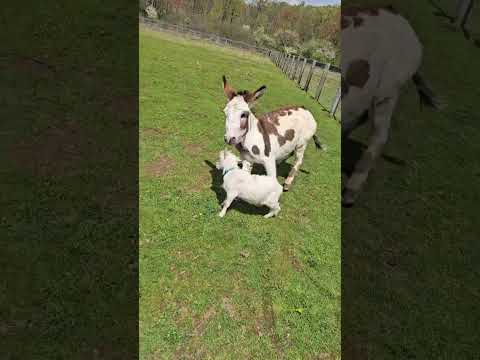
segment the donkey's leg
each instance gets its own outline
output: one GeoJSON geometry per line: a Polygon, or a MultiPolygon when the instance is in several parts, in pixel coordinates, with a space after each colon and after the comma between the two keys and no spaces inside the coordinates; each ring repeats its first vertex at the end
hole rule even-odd
{"type": "Polygon", "coordinates": [[[355,165],[353,173],[346,182],[342,195],[342,204],[347,207],[353,205],[358,194],[365,182],[371,169],[373,168],[376,160],[381,153],[388,138],[388,134],[390,127],[391,118],[397,99],[397,94],[379,104],[372,106],[372,128],[370,137],[368,147],[363,153],[360,159],[355,165]]]}
{"type": "Polygon", "coordinates": [[[291,169],[286,179],[283,187],[284,191],[288,191],[292,184],[296,174],[298,172],[303,161],[304,153],[306,149],[306,143],[304,144],[298,145],[295,149],[295,161],[294,165],[291,169]]]}
{"type": "Polygon", "coordinates": [[[264,166],[268,177],[269,176],[276,178],[276,162],[274,158],[269,158],[264,162],[264,166]]]}

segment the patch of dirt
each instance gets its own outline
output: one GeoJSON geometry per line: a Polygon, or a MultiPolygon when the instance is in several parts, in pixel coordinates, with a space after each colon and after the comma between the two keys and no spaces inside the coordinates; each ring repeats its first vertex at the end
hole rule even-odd
{"type": "Polygon", "coordinates": [[[45,176],[80,174],[83,170],[79,163],[90,159],[98,161],[98,154],[102,152],[80,126],[75,120],[70,120],[58,125],[49,127],[36,135],[15,145],[8,151],[9,157],[15,161],[19,166],[36,175],[45,176]]]}
{"type": "Polygon", "coordinates": [[[296,271],[301,272],[303,270],[303,266],[302,264],[294,254],[291,258],[291,262],[293,267],[296,271]]]}
{"type": "Polygon", "coordinates": [[[342,337],[342,358],[347,359],[366,360],[368,359],[368,355],[366,347],[365,342],[355,336],[350,336],[346,335],[342,337]]]}
{"type": "Polygon", "coordinates": [[[197,344],[198,339],[202,336],[210,320],[216,315],[216,311],[213,306],[207,309],[207,310],[201,317],[194,320],[193,329],[188,340],[184,343],[178,346],[174,355],[173,359],[197,359],[198,351],[202,351],[201,344],[197,344]]]}
{"type": "Polygon", "coordinates": [[[158,137],[164,134],[164,130],[157,128],[143,128],[141,129],[140,130],[140,135],[145,138],[153,138],[158,137]]]}
{"type": "Polygon", "coordinates": [[[190,312],[189,311],[188,307],[184,305],[180,305],[182,306],[178,307],[178,315],[179,313],[177,320],[179,323],[183,323],[188,317],[190,312]]]}
{"type": "Polygon", "coordinates": [[[0,57],[0,68],[7,68],[11,70],[26,73],[33,75],[37,77],[43,77],[52,75],[55,71],[55,67],[49,64],[42,60],[23,56],[13,55],[14,54],[0,57]]]}
{"type": "Polygon", "coordinates": [[[97,202],[102,210],[102,211],[109,210],[137,209],[139,201],[138,197],[137,188],[133,186],[129,186],[129,180],[124,180],[119,182],[117,186],[113,186],[103,190],[100,193],[97,197],[97,202]],[[126,184],[126,186],[122,186],[122,184],[126,184]]]}
{"type": "Polygon", "coordinates": [[[315,357],[314,360],[336,360],[337,356],[336,358],[335,354],[327,353],[321,353],[315,357]]]}
{"type": "Polygon", "coordinates": [[[166,175],[173,169],[175,162],[174,160],[167,156],[162,156],[156,160],[149,163],[144,167],[144,173],[149,176],[156,177],[161,177],[166,175]]]}
{"type": "Polygon", "coordinates": [[[108,100],[105,108],[107,112],[113,115],[114,119],[118,122],[124,125],[129,125],[136,126],[139,111],[138,106],[138,101],[137,97],[133,96],[121,95],[123,96],[115,96],[108,100]]]}
{"type": "Polygon", "coordinates": [[[195,179],[195,180],[191,186],[186,190],[191,192],[198,193],[210,188],[211,186],[211,177],[207,170],[202,169],[195,179]]]}
{"type": "Polygon", "coordinates": [[[188,272],[184,270],[181,271],[175,274],[174,282],[175,281],[177,282],[185,279],[189,279],[191,275],[190,272],[188,272]]]}
{"type": "Polygon", "coordinates": [[[204,146],[203,145],[198,143],[193,143],[183,141],[183,146],[185,150],[187,153],[188,154],[193,157],[199,156],[202,151],[204,150],[204,146]]]}
{"type": "Polygon", "coordinates": [[[250,255],[249,251],[245,250],[244,250],[240,252],[240,255],[244,258],[248,258],[250,255]]]}
{"type": "Polygon", "coordinates": [[[273,309],[273,305],[270,298],[264,298],[263,307],[263,316],[264,330],[269,336],[276,350],[279,359],[284,359],[284,353],[280,338],[276,332],[276,317],[273,309]]]}
{"type": "Polygon", "coordinates": [[[231,319],[236,320],[238,320],[238,317],[234,306],[231,301],[228,297],[224,297],[222,300],[222,304],[223,308],[227,313],[231,319]]]}
{"type": "Polygon", "coordinates": [[[286,249],[284,249],[283,253],[284,253],[291,263],[293,268],[297,271],[299,272],[303,271],[303,265],[300,261],[296,256],[294,250],[290,248],[286,249]]]}
{"type": "Polygon", "coordinates": [[[259,319],[256,319],[254,327],[254,330],[257,336],[260,337],[264,335],[262,330],[262,325],[259,319]]]}

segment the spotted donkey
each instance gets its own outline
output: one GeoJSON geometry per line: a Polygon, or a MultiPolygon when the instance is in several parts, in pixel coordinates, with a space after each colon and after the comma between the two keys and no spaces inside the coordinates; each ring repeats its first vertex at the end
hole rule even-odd
{"type": "Polygon", "coordinates": [[[342,186],[342,205],[347,206],[353,205],[358,194],[366,180],[388,137],[391,119],[401,88],[408,80],[412,79],[418,90],[421,102],[433,108],[438,108],[438,102],[418,71],[422,57],[422,46],[410,24],[391,7],[383,8],[362,8],[352,7],[343,9],[341,17],[342,55],[342,138],[347,137],[352,131],[366,120],[372,121],[372,129],[367,148],[355,165],[353,173],[342,186]]]}
{"type": "Polygon", "coordinates": [[[296,161],[284,183],[283,190],[288,191],[302,163],[307,144],[312,137],[317,148],[322,149],[322,145],[316,135],[317,125],[313,115],[302,106],[293,106],[281,108],[257,118],[251,111],[251,107],[257,99],[261,97],[267,89],[264,85],[252,93],[248,91],[237,92],[228,84],[227,79],[223,76],[224,93],[229,101],[224,109],[226,119],[226,130],[224,139],[227,144],[233,145],[239,150],[243,168],[250,172],[254,163],[262,164],[265,168],[268,176],[276,177],[276,164],[284,160],[295,153],[296,161]]]}

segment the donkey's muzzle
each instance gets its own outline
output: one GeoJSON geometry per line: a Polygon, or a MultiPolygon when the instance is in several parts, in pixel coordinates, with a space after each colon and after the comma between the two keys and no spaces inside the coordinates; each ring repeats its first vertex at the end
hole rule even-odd
{"type": "Polygon", "coordinates": [[[225,136],[224,139],[227,144],[231,145],[235,145],[236,143],[236,139],[237,138],[233,137],[229,139],[225,136]]]}

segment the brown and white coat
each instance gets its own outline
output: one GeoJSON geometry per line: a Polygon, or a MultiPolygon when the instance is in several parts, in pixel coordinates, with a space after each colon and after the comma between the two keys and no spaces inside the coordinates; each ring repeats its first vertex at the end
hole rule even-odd
{"type": "Polygon", "coordinates": [[[284,184],[284,190],[288,190],[301,166],[305,150],[309,140],[313,137],[317,147],[322,148],[316,136],[317,124],[312,114],[302,106],[292,106],[281,108],[257,118],[252,112],[250,108],[253,104],[266,90],[265,85],[252,93],[247,91],[237,92],[229,85],[225,77],[223,77],[224,91],[228,101],[224,110],[226,118],[226,125],[225,142],[234,146],[239,150],[243,168],[250,171],[254,163],[262,164],[266,168],[267,175],[276,177],[276,164],[284,160],[294,153],[296,160],[284,184]]]}
{"type": "Polygon", "coordinates": [[[389,133],[391,117],[398,99],[401,87],[411,78],[417,87],[422,102],[433,107],[438,107],[434,96],[418,72],[422,58],[422,46],[416,34],[407,20],[390,7],[384,8],[343,8],[341,20],[342,56],[342,137],[348,136],[363,120],[368,119],[373,125],[367,149],[355,166],[353,173],[343,185],[342,202],[344,206],[352,206],[376,160],[381,153],[389,133]]]}

